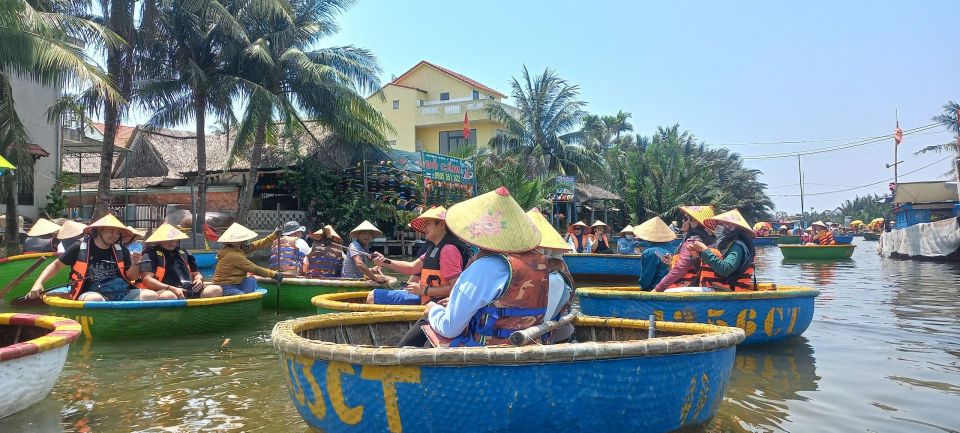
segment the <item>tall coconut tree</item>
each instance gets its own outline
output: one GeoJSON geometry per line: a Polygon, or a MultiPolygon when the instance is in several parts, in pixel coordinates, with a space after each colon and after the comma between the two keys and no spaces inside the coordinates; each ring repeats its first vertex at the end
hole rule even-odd
{"type": "Polygon", "coordinates": [[[499,104],[490,104],[484,109],[491,118],[505,125],[506,132],[491,139],[489,145],[494,148],[503,149],[523,155],[534,175],[544,177],[550,174],[580,174],[593,170],[599,170],[602,164],[599,157],[582,146],[574,143],[580,138],[577,129],[584,114],[583,107],[587,104],[579,99],[579,87],[569,83],[549,68],[537,76],[531,76],[525,65],[520,80],[513,78],[511,82],[511,95],[519,113],[515,118],[499,104]]]}
{"type": "MultiPolygon", "coordinates": [[[[31,0],[12,0],[0,2],[0,65],[0,152],[15,165],[28,168],[34,161],[27,150],[28,134],[15,108],[11,79],[15,76],[33,80],[42,85],[51,85],[70,82],[80,85],[90,84],[106,99],[117,101],[121,99],[115,88],[104,72],[89,59],[74,37],[100,41],[106,46],[115,48],[123,45],[123,41],[99,25],[78,15],[87,4],[31,0]]],[[[11,173],[4,176],[2,196],[6,204],[6,227],[5,234],[7,255],[18,251],[16,188],[18,174],[11,173]]]]}
{"type": "Polygon", "coordinates": [[[307,121],[315,122],[335,133],[342,142],[364,146],[386,147],[385,132],[392,127],[358,92],[371,92],[379,87],[378,75],[380,70],[375,56],[368,50],[351,46],[314,48],[323,38],[338,32],[336,17],[355,1],[349,0],[293,0],[291,17],[271,16],[253,16],[242,19],[251,43],[241,51],[235,63],[237,76],[243,78],[240,86],[247,101],[230,154],[228,164],[233,165],[241,154],[248,159],[249,169],[239,203],[238,222],[245,222],[251,203],[264,150],[267,145],[276,146],[281,136],[313,135],[307,121]]]}
{"type": "Polygon", "coordinates": [[[192,121],[195,125],[197,169],[197,208],[193,226],[195,230],[203,226],[206,210],[207,167],[206,135],[207,113],[213,114],[216,121],[234,123],[231,97],[237,90],[237,78],[229,73],[229,63],[236,47],[248,44],[245,31],[238,20],[217,0],[174,0],[159,3],[151,26],[142,30],[141,49],[146,54],[141,61],[141,78],[135,82],[134,94],[153,114],[146,124],[149,128],[176,127],[192,121]]]}
{"type": "MultiPolygon", "coordinates": [[[[949,131],[954,133],[955,137],[960,137],[960,105],[952,100],[943,106],[943,113],[932,118],[933,121],[939,123],[949,131]]],[[[920,155],[928,153],[932,153],[955,152],[956,158],[953,166],[946,176],[952,175],[960,180],[960,145],[960,138],[941,144],[927,146],[915,153],[915,155],[920,155]]],[[[958,183],[958,191],[960,191],[960,183],[958,183]]]]}

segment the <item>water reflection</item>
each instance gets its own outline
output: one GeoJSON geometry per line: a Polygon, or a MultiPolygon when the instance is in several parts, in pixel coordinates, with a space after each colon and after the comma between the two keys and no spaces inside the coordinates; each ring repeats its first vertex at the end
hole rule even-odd
{"type": "Polygon", "coordinates": [[[708,425],[703,428],[704,432],[763,431],[771,429],[783,430],[782,426],[789,418],[790,401],[807,401],[811,392],[817,391],[820,378],[817,374],[813,348],[805,338],[800,337],[779,344],[758,346],[738,347],[731,380],[728,386],[723,411],[708,425]]]}
{"type": "Polygon", "coordinates": [[[48,398],[24,410],[5,418],[0,419],[0,432],[21,433],[61,433],[64,431],[61,425],[61,412],[64,405],[53,398],[48,398]]]}

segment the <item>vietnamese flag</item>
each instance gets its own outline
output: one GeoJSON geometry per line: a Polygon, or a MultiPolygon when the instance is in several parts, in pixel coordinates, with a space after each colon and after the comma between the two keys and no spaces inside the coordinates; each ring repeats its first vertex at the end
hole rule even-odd
{"type": "Polygon", "coordinates": [[[463,134],[465,138],[469,141],[469,140],[471,136],[471,132],[468,115],[465,111],[464,117],[463,134]]]}
{"type": "Polygon", "coordinates": [[[208,241],[213,242],[217,241],[220,236],[210,225],[205,223],[203,226],[203,230],[204,236],[208,241]]]}
{"type": "Polygon", "coordinates": [[[897,145],[899,145],[902,141],[903,136],[903,132],[901,128],[899,126],[899,122],[897,122],[897,124],[894,135],[895,143],[897,145]]]}

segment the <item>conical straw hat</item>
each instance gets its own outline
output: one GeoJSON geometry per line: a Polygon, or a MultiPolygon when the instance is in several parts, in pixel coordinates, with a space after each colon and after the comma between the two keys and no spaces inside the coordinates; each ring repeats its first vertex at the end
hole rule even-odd
{"type": "MultiPolygon", "coordinates": [[[[146,229],[137,229],[131,226],[126,226],[128,230],[130,230],[133,237],[130,241],[131,242],[135,240],[142,239],[144,239],[146,235],[147,231],[146,229]]],[[[129,237],[131,236],[126,236],[129,237]]]]}
{"type": "Polygon", "coordinates": [[[821,220],[822,221],[817,221],[811,224],[811,227],[816,226],[822,227],[823,228],[827,228],[826,224],[821,220]]]}
{"type": "Polygon", "coordinates": [[[539,231],[541,235],[540,248],[563,251],[571,250],[568,244],[537,208],[534,208],[527,212],[527,215],[539,231]]]}
{"type": "Polygon", "coordinates": [[[637,237],[648,242],[659,243],[669,242],[675,240],[678,236],[658,217],[653,217],[641,224],[634,227],[633,232],[637,237]]]}
{"type": "Polygon", "coordinates": [[[172,225],[166,223],[158,227],[150,237],[145,240],[145,243],[153,243],[189,239],[189,236],[188,236],[172,225]]]}
{"type": "Polygon", "coordinates": [[[714,229],[718,223],[723,223],[729,226],[741,229],[745,233],[751,238],[755,237],[755,233],[752,228],[742,216],[737,208],[704,220],[704,225],[710,229],[714,229]]]}
{"type": "Polygon", "coordinates": [[[53,234],[59,232],[62,227],[51,221],[44,218],[39,218],[30,230],[28,231],[27,236],[34,237],[39,236],[43,236],[53,234]]]}
{"type": "Polygon", "coordinates": [[[705,221],[710,218],[714,217],[715,213],[712,206],[682,206],[678,208],[684,213],[692,218],[702,225],[705,225],[705,221]]]}
{"type": "Polygon", "coordinates": [[[511,196],[505,187],[501,186],[495,190],[453,205],[447,212],[446,219],[448,230],[463,240],[482,249],[503,253],[516,253],[529,251],[539,246],[541,238],[540,232],[531,220],[511,196]]]}
{"type": "Polygon", "coordinates": [[[332,225],[328,224],[310,235],[315,239],[319,239],[325,236],[328,238],[335,240],[339,243],[342,243],[342,238],[335,230],[332,225]]]}
{"type": "Polygon", "coordinates": [[[350,232],[350,236],[354,237],[356,233],[364,231],[371,231],[377,233],[377,236],[383,236],[383,232],[381,231],[371,223],[369,221],[365,220],[350,232]]]}
{"type": "Polygon", "coordinates": [[[259,236],[257,233],[238,223],[233,223],[216,241],[220,243],[229,243],[242,242],[254,239],[259,236]]]}
{"type": "Polygon", "coordinates": [[[84,233],[91,234],[94,229],[101,228],[116,228],[122,231],[121,237],[128,237],[135,234],[125,225],[121,222],[112,214],[108,214],[100,219],[92,223],[83,230],[84,233]]]}
{"type": "Polygon", "coordinates": [[[609,227],[607,224],[600,220],[598,220],[592,224],[591,227],[592,228],[600,226],[605,227],[609,227]]]}
{"type": "Polygon", "coordinates": [[[421,233],[426,233],[424,224],[426,219],[444,220],[446,215],[446,209],[442,206],[436,206],[427,210],[410,222],[410,227],[414,230],[421,233]]]}
{"type": "Polygon", "coordinates": [[[782,230],[786,230],[789,228],[785,225],[781,225],[779,229],[782,230]]]}
{"type": "Polygon", "coordinates": [[[634,233],[634,227],[630,225],[626,225],[619,233],[618,231],[618,234],[633,233],[634,233]]]}
{"type": "Polygon", "coordinates": [[[572,225],[575,227],[579,226],[582,227],[586,228],[588,227],[583,221],[579,221],[572,225]]]}
{"type": "Polygon", "coordinates": [[[67,220],[62,226],[57,236],[57,239],[68,239],[76,237],[84,233],[85,228],[87,227],[85,224],[71,220],[67,220]]]}

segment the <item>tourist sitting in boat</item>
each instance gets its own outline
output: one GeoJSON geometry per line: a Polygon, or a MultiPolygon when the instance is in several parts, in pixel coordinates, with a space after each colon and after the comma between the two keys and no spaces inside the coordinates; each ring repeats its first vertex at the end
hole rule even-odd
{"type": "Polygon", "coordinates": [[[296,221],[288,221],[283,226],[282,232],[278,242],[273,244],[269,263],[270,268],[281,271],[285,276],[298,277],[304,274],[307,266],[307,257],[311,252],[311,248],[303,238],[306,228],[296,221]]]}
{"type": "Polygon", "coordinates": [[[180,230],[169,224],[162,224],[143,242],[147,245],[139,265],[141,276],[141,288],[149,289],[156,292],[160,300],[165,300],[218,297],[222,295],[222,288],[215,286],[203,287],[203,278],[192,255],[179,247],[179,241],[190,238],[180,230]]]}
{"type": "Polygon", "coordinates": [[[74,245],[79,243],[83,236],[83,232],[87,225],[71,220],[67,220],[62,226],[56,237],[58,241],[57,250],[57,254],[63,254],[68,249],[74,245]]]}
{"type": "Polygon", "coordinates": [[[480,249],[479,253],[459,277],[445,306],[431,301],[425,307],[426,320],[419,322],[401,340],[401,346],[422,346],[428,338],[433,345],[447,347],[496,345],[506,343],[513,331],[528,328],[542,323],[547,312],[548,292],[548,273],[547,258],[535,250],[540,244],[541,236],[531,220],[513,199],[505,186],[454,205],[446,213],[447,228],[458,237],[480,249]]]}
{"type": "Polygon", "coordinates": [[[661,259],[670,254],[669,243],[677,238],[676,234],[658,217],[654,217],[633,228],[638,239],[648,242],[649,246],[642,248],[640,264],[640,276],[638,281],[640,289],[644,291],[651,291],[669,272],[670,266],[661,259]]]}
{"type": "Polygon", "coordinates": [[[712,244],[715,240],[714,233],[704,226],[704,221],[714,216],[713,206],[681,206],[680,210],[684,215],[684,222],[682,226],[684,237],[675,255],[666,255],[664,262],[670,265],[670,271],[657,284],[653,291],[661,292],[671,287],[699,286],[700,261],[699,257],[691,252],[688,246],[697,241],[707,244],[712,244]]]}
{"type": "Polygon", "coordinates": [[[415,305],[424,304],[431,300],[436,301],[448,297],[469,256],[456,237],[449,233],[445,221],[446,208],[439,206],[427,210],[409,223],[415,231],[425,234],[427,240],[435,245],[426,253],[413,261],[402,261],[390,260],[378,253],[371,255],[375,264],[408,275],[420,274],[419,281],[408,284],[404,290],[373,289],[367,296],[367,304],[415,305]]]}
{"type": "Polygon", "coordinates": [[[789,230],[787,226],[785,225],[781,225],[779,229],[779,234],[782,235],[787,235],[789,234],[789,230]]]}
{"type": "MultiPolygon", "coordinates": [[[[574,280],[567,267],[563,254],[570,251],[569,246],[563,238],[547,220],[538,208],[534,208],[526,213],[542,235],[538,251],[547,258],[548,278],[548,294],[546,319],[553,320],[558,320],[570,311],[572,296],[576,289],[574,280]]],[[[574,332],[574,327],[572,323],[568,323],[552,332],[541,342],[548,343],[556,343],[568,340],[574,332]]]]}
{"type": "Polygon", "coordinates": [[[826,225],[822,221],[818,221],[811,224],[811,228],[813,229],[813,234],[810,240],[807,244],[810,245],[819,245],[823,246],[830,245],[837,245],[836,241],[833,235],[826,225]]]}
{"type": "Polygon", "coordinates": [[[381,271],[379,267],[374,266],[369,251],[372,241],[374,237],[383,236],[383,233],[371,223],[365,220],[350,232],[350,236],[355,240],[347,247],[346,255],[343,261],[342,274],[344,278],[360,279],[365,278],[381,284],[386,284],[389,280],[381,271]]]}
{"type": "Polygon", "coordinates": [[[605,231],[610,227],[601,220],[597,220],[591,227],[592,233],[590,236],[591,244],[591,248],[590,252],[598,254],[612,254],[613,252],[610,248],[610,243],[609,238],[605,231]]]}
{"type": "Polygon", "coordinates": [[[752,241],[754,231],[736,208],[735,209],[705,220],[705,225],[714,230],[717,240],[710,250],[703,242],[693,242],[688,248],[701,258],[700,287],[692,287],[671,289],[667,291],[755,291],[756,287],[754,279],[754,268],[755,248],[752,241]]]}
{"type": "Polygon", "coordinates": [[[39,218],[27,233],[27,237],[23,243],[22,250],[24,254],[39,253],[48,253],[56,251],[57,243],[55,235],[59,233],[61,226],[44,218],[39,218]]]}
{"type": "Polygon", "coordinates": [[[216,241],[224,245],[217,253],[217,262],[210,288],[221,290],[223,296],[230,296],[251,293],[257,289],[257,283],[255,277],[249,277],[248,272],[263,277],[272,278],[279,282],[283,281],[283,274],[279,272],[258,266],[248,259],[248,254],[253,251],[271,246],[281,232],[279,228],[266,237],[257,241],[249,242],[257,237],[257,233],[237,223],[233,223],[216,241]]]}
{"type": "Polygon", "coordinates": [[[343,252],[342,239],[331,225],[327,225],[310,235],[313,240],[313,245],[307,257],[307,267],[306,276],[309,278],[339,278],[341,274],[344,256],[343,252]]]}
{"type": "Polygon", "coordinates": [[[812,242],[812,227],[808,227],[806,228],[805,228],[801,236],[801,241],[805,244],[812,242]]]}
{"type": "Polygon", "coordinates": [[[132,261],[136,264],[141,260],[144,248],[143,241],[146,237],[147,229],[139,230],[129,225],[125,227],[129,230],[129,235],[124,235],[121,239],[121,244],[130,251],[132,261]]]}
{"type": "Polygon", "coordinates": [[[63,255],[46,267],[35,282],[26,298],[39,298],[43,289],[42,284],[65,267],[71,267],[69,297],[74,300],[87,301],[148,301],[157,299],[157,294],[150,290],[140,290],[129,284],[140,277],[139,267],[132,261],[130,252],[120,242],[122,236],[133,235],[114,215],[108,214],[84,229],[83,233],[87,235],[78,243],[68,248],[63,255]]]}
{"type": "Polygon", "coordinates": [[[631,255],[638,254],[640,245],[638,241],[635,238],[633,231],[634,227],[627,225],[618,233],[620,236],[617,243],[618,254],[625,255],[631,255]]]}
{"type": "Polygon", "coordinates": [[[670,225],[669,228],[673,232],[678,235],[682,232],[682,230],[680,226],[676,220],[673,220],[670,225]]]}
{"type": "Polygon", "coordinates": [[[590,241],[590,237],[588,231],[588,226],[582,221],[578,221],[577,223],[573,224],[565,239],[571,247],[572,250],[577,253],[589,253],[591,248],[590,241]]]}

